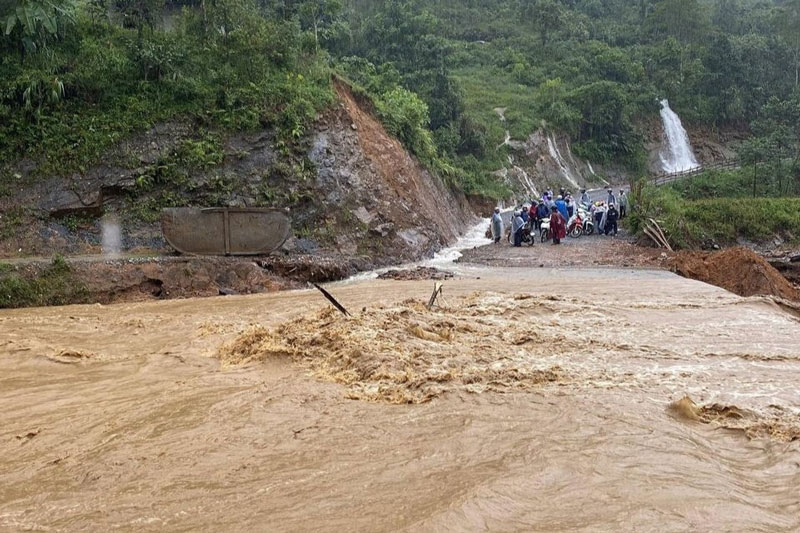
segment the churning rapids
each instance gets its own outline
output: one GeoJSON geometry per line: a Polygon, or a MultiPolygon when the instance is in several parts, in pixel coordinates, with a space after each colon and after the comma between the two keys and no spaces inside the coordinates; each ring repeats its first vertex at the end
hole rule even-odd
{"type": "Polygon", "coordinates": [[[0,314],[0,386],[2,441],[0,460],[0,530],[243,531],[559,531],[797,531],[800,526],[800,391],[800,322],[767,299],[738,297],[717,288],[656,271],[512,269],[476,269],[446,284],[443,305],[428,312],[420,303],[430,295],[432,283],[364,280],[335,286],[336,295],[354,316],[335,315],[315,291],[211,299],[5,311],[0,314]]]}

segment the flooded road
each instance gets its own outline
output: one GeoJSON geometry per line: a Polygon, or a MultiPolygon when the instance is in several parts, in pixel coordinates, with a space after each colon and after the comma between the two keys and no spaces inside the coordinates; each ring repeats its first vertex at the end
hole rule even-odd
{"type": "Polygon", "coordinates": [[[317,292],[305,291],[245,297],[6,311],[0,312],[0,446],[0,530],[355,531],[554,531],[797,531],[800,527],[800,351],[798,319],[764,298],[744,298],[663,272],[638,270],[493,269],[463,266],[460,279],[446,282],[443,305],[428,312],[421,304],[430,294],[432,282],[364,281],[335,286],[335,294],[354,316],[348,319],[331,313],[317,292]]]}

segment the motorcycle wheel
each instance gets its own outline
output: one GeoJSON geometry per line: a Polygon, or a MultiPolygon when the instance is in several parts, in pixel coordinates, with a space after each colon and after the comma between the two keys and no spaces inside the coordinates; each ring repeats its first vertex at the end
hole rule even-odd
{"type": "Polygon", "coordinates": [[[540,237],[542,243],[550,239],[549,230],[541,230],[540,237]]]}
{"type": "Polygon", "coordinates": [[[583,234],[583,228],[579,226],[575,225],[571,231],[570,230],[569,236],[573,238],[578,238],[582,236],[583,234]]]}
{"type": "Polygon", "coordinates": [[[592,235],[594,232],[594,226],[592,225],[588,225],[590,226],[584,227],[584,234],[587,235],[592,235]]]}

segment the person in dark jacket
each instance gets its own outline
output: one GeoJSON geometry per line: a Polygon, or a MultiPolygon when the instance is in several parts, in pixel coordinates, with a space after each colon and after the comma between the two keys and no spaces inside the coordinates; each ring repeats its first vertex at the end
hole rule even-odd
{"type": "Polygon", "coordinates": [[[538,217],[541,226],[541,220],[549,217],[551,213],[550,209],[545,201],[543,201],[538,205],[537,210],[538,217]]]}
{"type": "Polygon", "coordinates": [[[610,204],[606,214],[605,235],[612,235],[616,236],[618,231],[618,225],[619,213],[616,208],[615,204],[610,204]]]}

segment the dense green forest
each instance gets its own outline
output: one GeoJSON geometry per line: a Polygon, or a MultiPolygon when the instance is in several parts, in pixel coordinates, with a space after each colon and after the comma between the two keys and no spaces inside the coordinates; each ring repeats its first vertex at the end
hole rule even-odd
{"type": "MultiPolygon", "coordinates": [[[[522,140],[542,125],[569,135],[579,156],[641,172],[646,158],[636,122],[657,115],[660,98],[668,98],[686,122],[712,127],[735,126],[753,134],[741,151],[746,161],[772,166],[786,181],[799,180],[798,143],[800,136],[800,0],[323,0],[0,0],[0,193],[14,181],[13,166],[25,158],[37,161],[36,175],[79,171],[97,162],[107,148],[133,132],[175,116],[190,117],[205,134],[179,154],[186,165],[212,165],[218,155],[214,138],[221,131],[274,128],[279,146],[290,159],[315,116],[333,101],[330,77],[338,74],[371,99],[383,124],[429,167],[464,190],[498,196],[505,191],[490,175],[505,161],[504,128],[493,109],[504,106],[512,136],[522,140]]],[[[144,180],[170,179],[156,174],[144,180]]]]}

